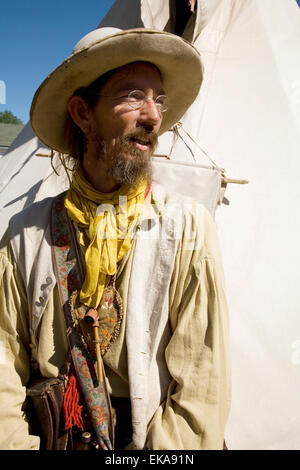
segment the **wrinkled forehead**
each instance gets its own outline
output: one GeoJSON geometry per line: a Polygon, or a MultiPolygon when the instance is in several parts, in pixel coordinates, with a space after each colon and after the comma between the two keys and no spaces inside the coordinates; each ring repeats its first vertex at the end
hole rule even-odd
{"type": "Polygon", "coordinates": [[[116,92],[129,89],[153,89],[156,93],[161,94],[165,93],[163,86],[160,70],[153,64],[148,62],[134,62],[118,68],[114,72],[108,79],[101,90],[106,93],[111,91],[116,92]]]}

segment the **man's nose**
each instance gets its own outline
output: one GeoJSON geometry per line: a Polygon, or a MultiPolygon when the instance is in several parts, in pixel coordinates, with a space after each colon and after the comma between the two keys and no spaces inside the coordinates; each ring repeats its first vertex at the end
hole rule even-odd
{"type": "Polygon", "coordinates": [[[145,99],[144,104],[140,110],[138,121],[141,124],[148,124],[154,126],[160,125],[162,118],[161,112],[158,109],[153,99],[149,97],[149,98],[145,99]]]}

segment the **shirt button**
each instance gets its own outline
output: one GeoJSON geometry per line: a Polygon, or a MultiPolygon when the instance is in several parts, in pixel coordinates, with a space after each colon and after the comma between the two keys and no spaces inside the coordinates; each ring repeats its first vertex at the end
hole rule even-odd
{"type": "Polygon", "coordinates": [[[41,295],[39,298],[39,302],[42,304],[44,304],[45,300],[41,295]]]}
{"type": "Polygon", "coordinates": [[[52,282],[52,281],[51,277],[47,277],[46,279],[46,283],[49,284],[53,283],[52,282]]]}

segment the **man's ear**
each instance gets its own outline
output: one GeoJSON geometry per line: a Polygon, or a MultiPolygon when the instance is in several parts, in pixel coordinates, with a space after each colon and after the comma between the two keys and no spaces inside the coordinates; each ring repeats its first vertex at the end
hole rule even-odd
{"type": "Polygon", "coordinates": [[[70,115],[74,122],[82,131],[86,136],[90,131],[90,109],[87,103],[82,97],[78,96],[72,96],[69,101],[68,106],[68,110],[70,115]]]}

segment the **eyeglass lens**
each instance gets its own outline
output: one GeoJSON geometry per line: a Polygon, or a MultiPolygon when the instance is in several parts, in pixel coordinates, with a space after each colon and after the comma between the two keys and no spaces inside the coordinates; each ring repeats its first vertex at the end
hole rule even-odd
{"type": "MultiPolygon", "coordinates": [[[[128,95],[128,103],[133,109],[137,109],[142,107],[147,99],[147,98],[144,92],[140,90],[132,90],[128,95]]],[[[166,111],[168,108],[168,97],[165,95],[159,95],[154,101],[159,110],[162,112],[166,111]]]]}

